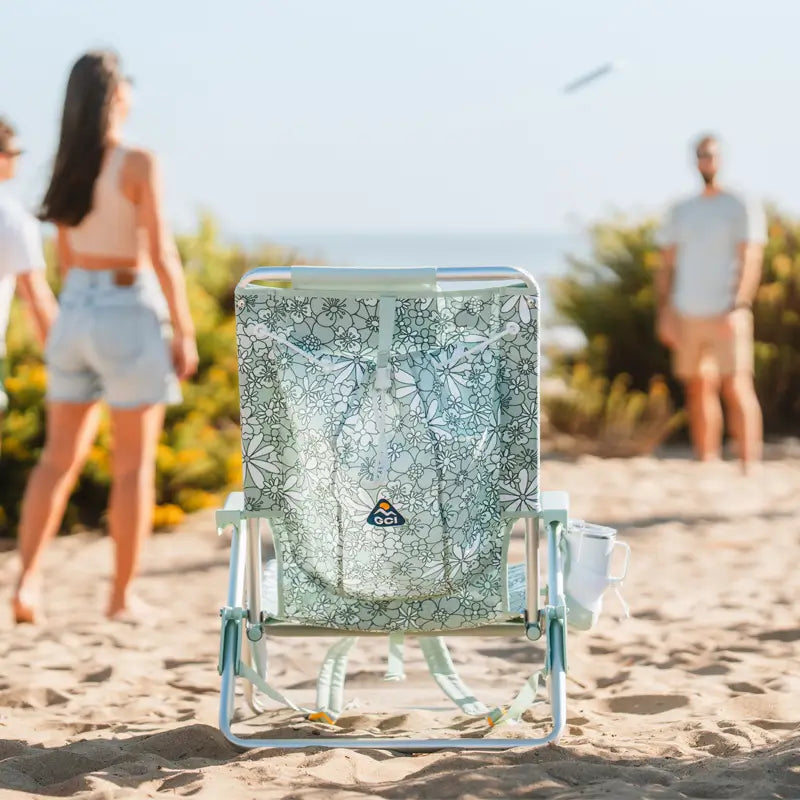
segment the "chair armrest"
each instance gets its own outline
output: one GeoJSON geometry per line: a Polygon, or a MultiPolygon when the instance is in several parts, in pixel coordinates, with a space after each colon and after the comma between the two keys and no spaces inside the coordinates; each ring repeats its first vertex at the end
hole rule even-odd
{"type": "Polygon", "coordinates": [[[216,515],[217,534],[221,535],[223,530],[230,525],[235,525],[239,524],[243,510],[244,512],[245,498],[243,492],[231,492],[226,499],[223,509],[217,510],[216,515]]]}
{"type": "Polygon", "coordinates": [[[541,493],[541,516],[545,524],[548,525],[552,522],[557,522],[562,524],[566,528],[568,523],[569,515],[569,496],[567,492],[561,491],[546,491],[541,493]]]}

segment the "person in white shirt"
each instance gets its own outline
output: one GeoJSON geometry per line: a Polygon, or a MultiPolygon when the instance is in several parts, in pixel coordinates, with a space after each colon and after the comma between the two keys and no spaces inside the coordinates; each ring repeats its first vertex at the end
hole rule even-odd
{"type": "Polygon", "coordinates": [[[728,411],[731,431],[736,439],[743,468],[760,459],[762,447],[762,417],[753,382],[753,318],[751,309],[760,281],[763,249],[767,236],[765,215],[762,206],[718,186],[719,144],[714,136],[704,136],[696,144],[697,167],[704,184],[703,192],[673,206],[659,235],[663,265],[656,279],[657,330],[660,340],[673,351],[673,371],[685,384],[691,436],[700,460],[719,459],[722,441],[723,421],[719,397],[720,389],[728,411]]]}
{"type": "MultiPolygon", "coordinates": [[[[45,265],[38,222],[15,200],[4,192],[0,192],[0,416],[7,408],[7,398],[3,386],[5,376],[6,344],[5,340],[12,300],[15,290],[27,301],[38,337],[44,344],[50,326],[56,314],[56,302],[45,277],[45,265]]],[[[15,177],[17,162],[22,153],[14,128],[0,117],[0,185],[15,177]]]]}

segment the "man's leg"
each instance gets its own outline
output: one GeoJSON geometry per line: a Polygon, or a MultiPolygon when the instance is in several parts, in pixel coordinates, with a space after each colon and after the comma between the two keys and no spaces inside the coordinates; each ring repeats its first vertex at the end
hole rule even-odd
{"type": "Polygon", "coordinates": [[[719,384],[716,374],[708,360],[708,323],[706,319],[680,316],[678,320],[676,341],[673,351],[673,372],[685,385],[690,434],[696,455],[702,461],[714,460],[720,457],[723,420],[719,397],[719,384]]]}
{"type": "Polygon", "coordinates": [[[739,372],[722,377],[722,390],[728,413],[731,418],[731,430],[737,435],[738,453],[744,469],[750,464],[761,459],[763,444],[763,427],[762,414],[755,390],[752,373],[748,372],[739,372]]]}
{"type": "Polygon", "coordinates": [[[763,446],[763,426],[762,415],[753,380],[753,320],[751,312],[741,308],[730,316],[731,325],[724,327],[716,344],[716,355],[722,377],[722,390],[730,422],[730,429],[737,442],[737,454],[745,471],[750,463],[761,459],[763,446]]]}
{"type": "Polygon", "coordinates": [[[690,432],[696,455],[702,461],[717,460],[720,456],[723,425],[722,411],[719,396],[719,383],[715,375],[708,374],[698,374],[685,380],[690,432]]]}

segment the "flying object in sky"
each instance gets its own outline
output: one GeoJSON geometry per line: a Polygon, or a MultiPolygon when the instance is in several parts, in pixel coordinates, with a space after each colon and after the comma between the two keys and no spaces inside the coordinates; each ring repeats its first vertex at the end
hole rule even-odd
{"type": "Polygon", "coordinates": [[[619,69],[623,66],[623,62],[608,62],[568,83],[562,90],[565,93],[574,93],[586,87],[595,81],[604,76],[619,69]]]}

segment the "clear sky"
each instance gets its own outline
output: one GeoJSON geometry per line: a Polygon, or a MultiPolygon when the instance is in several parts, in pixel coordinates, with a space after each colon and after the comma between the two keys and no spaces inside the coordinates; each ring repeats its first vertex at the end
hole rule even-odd
{"type": "Polygon", "coordinates": [[[557,0],[151,0],[3,0],[0,21],[0,111],[19,125],[28,151],[16,190],[30,204],[36,201],[49,173],[67,70],[76,56],[89,47],[112,45],[137,81],[128,139],[157,151],[164,165],[169,213],[179,229],[191,226],[200,208],[213,210],[228,232],[267,237],[290,231],[564,230],[617,211],[636,215],[652,211],[696,186],[687,144],[697,133],[711,128],[723,135],[729,182],[800,213],[799,0],[557,0]],[[605,62],[624,58],[628,65],[572,96],[560,93],[562,85],[605,62]]]}

